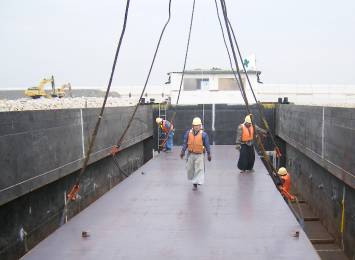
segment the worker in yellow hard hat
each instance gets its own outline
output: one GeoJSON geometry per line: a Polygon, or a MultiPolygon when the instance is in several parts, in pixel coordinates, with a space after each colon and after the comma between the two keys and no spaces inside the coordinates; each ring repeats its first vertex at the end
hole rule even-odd
{"type": "MultiPolygon", "coordinates": [[[[283,183],[285,191],[289,191],[291,187],[290,180],[290,176],[286,169],[287,168],[281,167],[278,171],[277,173],[283,183]]],[[[278,186],[282,186],[280,182],[279,178],[274,178],[276,179],[276,183],[278,186]]]]}
{"type": "Polygon", "coordinates": [[[282,196],[287,203],[288,198],[292,200],[293,198],[294,197],[287,192],[291,189],[290,178],[290,176],[286,169],[287,168],[282,167],[278,170],[277,175],[277,177],[275,174],[274,179],[276,184],[281,192],[282,196]],[[282,186],[283,183],[283,188],[282,186]]]}
{"type": "MultiPolygon", "coordinates": [[[[238,163],[238,167],[242,172],[249,171],[253,171],[253,168],[255,160],[255,154],[253,144],[254,134],[254,130],[251,119],[248,114],[245,118],[245,122],[239,125],[237,130],[236,147],[240,152],[240,155],[238,163]]],[[[256,131],[265,134],[268,132],[255,125],[256,131]]]]}
{"type": "Polygon", "coordinates": [[[164,133],[169,135],[168,139],[167,139],[166,143],[167,144],[163,143],[163,151],[169,153],[173,147],[173,138],[175,130],[173,124],[166,120],[164,120],[161,118],[156,118],[156,122],[159,126],[159,135],[163,134],[164,133]]]}
{"type": "Polygon", "coordinates": [[[187,170],[188,180],[192,180],[193,190],[197,190],[197,185],[202,185],[204,182],[204,170],[203,172],[204,164],[204,159],[203,161],[205,151],[206,149],[208,156],[208,161],[211,162],[211,155],[210,151],[209,138],[207,133],[201,129],[202,122],[200,118],[194,117],[192,124],[193,126],[191,130],[188,130],[184,136],[184,140],[182,150],[180,156],[182,160],[186,150],[188,151],[187,160],[187,170]]]}

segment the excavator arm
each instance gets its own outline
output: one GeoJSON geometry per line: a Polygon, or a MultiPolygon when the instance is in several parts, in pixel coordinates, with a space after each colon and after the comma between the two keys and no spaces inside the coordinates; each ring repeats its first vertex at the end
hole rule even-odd
{"type": "Polygon", "coordinates": [[[60,89],[59,89],[55,92],[53,92],[55,93],[51,95],[54,96],[58,96],[59,98],[67,96],[66,95],[65,90],[63,89],[68,88],[69,90],[70,95],[72,98],[72,91],[70,83],[66,84],[63,84],[60,89]]]}
{"type": "Polygon", "coordinates": [[[52,96],[45,92],[43,88],[44,88],[45,83],[51,82],[52,84],[52,90],[55,91],[54,77],[52,76],[53,77],[43,79],[40,83],[39,86],[34,86],[29,88],[25,91],[25,95],[32,97],[33,99],[38,98],[42,96],[50,98],[52,96]]]}

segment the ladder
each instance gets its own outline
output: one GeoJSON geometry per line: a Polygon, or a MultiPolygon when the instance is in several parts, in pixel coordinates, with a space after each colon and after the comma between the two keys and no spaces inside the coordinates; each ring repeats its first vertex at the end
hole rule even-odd
{"type": "MultiPolygon", "coordinates": [[[[166,120],[166,113],[167,103],[159,103],[158,108],[158,117],[164,119],[162,120],[166,120]]],[[[165,139],[166,135],[164,134],[162,134],[162,138],[161,139],[159,134],[160,132],[160,127],[159,124],[157,129],[158,133],[158,151],[163,147],[160,147],[165,139]]]]}

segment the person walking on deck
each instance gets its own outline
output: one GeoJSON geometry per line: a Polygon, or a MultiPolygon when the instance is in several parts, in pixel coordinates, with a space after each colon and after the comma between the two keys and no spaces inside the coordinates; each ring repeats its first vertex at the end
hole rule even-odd
{"type": "MultiPolygon", "coordinates": [[[[254,146],[253,148],[253,145],[254,131],[251,120],[250,116],[249,115],[245,117],[245,121],[244,123],[239,125],[237,130],[236,147],[240,152],[240,155],[237,167],[242,171],[240,172],[244,172],[247,170],[252,172],[255,160],[254,146]]],[[[257,132],[261,132],[261,133],[265,134],[269,131],[264,130],[259,127],[255,125],[255,128],[257,132]]]]}
{"type": "Polygon", "coordinates": [[[162,133],[169,134],[169,136],[166,142],[166,144],[163,144],[164,150],[162,151],[169,153],[173,147],[173,137],[175,130],[173,126],[173,124],[166,120],[164,120],[161,118],[156,118],[156,123],[160,126],[159,131],[159,135],[160,135],[164,134],[162,133]]]}
{"type": "Polygon", "coordinates": [[[186,150],[188,150],[187,159],[187,170],[188,180],[192,180],[193,188],[191,189],[196,190],[198,185],[202,185],[204,182],[204,154],[206,149],[208,156],[208,161],[211,162],[211,155],[210,150],[209,139],[208,134],[201,129],[201,119],[197,117],[194,118],[192,123],[193,127],[190,131],[189,129],[184,136],[184,140],[182,150],[180,156],[182,160],[186,150]]]}

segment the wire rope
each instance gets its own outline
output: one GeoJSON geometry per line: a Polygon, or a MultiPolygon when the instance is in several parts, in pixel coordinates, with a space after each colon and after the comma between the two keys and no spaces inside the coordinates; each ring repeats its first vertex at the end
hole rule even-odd
{"type": "MultiPolygon", "coordinates": [[[[254,129],[254,133],[257,133],[256,129],[255,128],[255,119],[251,112],[251,111],[243,83],[241,77],[240,71],[238,65],[236,54],[234,48],[233,41],[231,35],[230,28],[230,24],[227,15],[227,10],[225,2],[225,0],[220,0],[221,2],[221,6],[223,11],[223,15],[225,22],[226,29],[227,31],[231,49],[233,56],[241,88],[240,89],[249,114],[251,118],[253,124],[252,125],[254,129]]],[[[260,140],[260,137],[256,134],[255,137],[260,150],[262,152],[265,162],[266,166],[271,177],[276,187],[278,187],[277,186],[276,182],[273,177],[273,172],[277,173],[276,172],[276,171],[269,159],[263,146],[260,140]]],[[[233,73],[237,81],[237,78],[233,68],[232,69],[233,73]]],[[[277,178],[281,178],[277,175],[276,173],[277,178]]]]}
{"type": "Polygon", "coordinates": [[[168,20],[165,25],[161,33],[156,49],[150,68],[144,87],[139,99],[138,103],[136,105],[133,113],[127,125],[125,130],[114,149],[116,151],[112,153],[114,157],[116,153],[122,143],[123,139],[127,132],[135,115],[145,90],[151,73],[154,63],[160,44],[163,34],[170,20],[171,16],[171,10],[170,12],[171,6],[171,0],[169,0],[169,16],[168,20]]]}
{"type": "Polygon", "coordinates": [[[176,114],[178,104],[181,91],[183,81],[185,72],[186,63],[189,47],[190,40],[192,28],[193,19],[195,7],[195,0],[193,2],[193,6],[192,10],[190,26],[188,39],[187,46],[186,50],[184,63],[181,80],[180,83],[179,91],[175,107],[174,112],[172,117],[171,122],[172,123],[176,114]]]}
{"type": "Polygon", "coordinates": [[[106,93],[100,113],[99,117],[97,122],[89,144],[86,157],[84,163],[77,180],[72,191],[73,191],[75,187],[77,191],[74,193],[71,192],[69,195],[65,205],[63,211],[60,223],[61,227],[64,223],[64,218],[67,212],[67,209],[73,196],[76,194],[79,189],[79,184],[84,173],[95,141],[99,127],[102,117],[107,99],[111,85],[116,65],[117,59],[123,38],[125,31],[127,22],[129,6],[130,0],[127,0],[125,12],[124,22],[123,27],[119,41],[114,60],[108,85],[106,93]]]}
{"type": "MultiPolygon", "coordinates": [[[[177,108],[181,91],[183,81],[184,77],[186,64],[189,47],[190,40],[192,28],[194,12],[195,8],[195,0],[194,0],[193,5],[191,17],[191,19],[189,33],[186,50],[185,56],[183,69],[180,84],[179,91],[173,115],[171,120],[171,124],[172,124],[176,114],[177,110],[177,108]]],[[[169,132],[163,142],[164,143],[166,142],[170,135],[170,132],[169,132]]]]}

